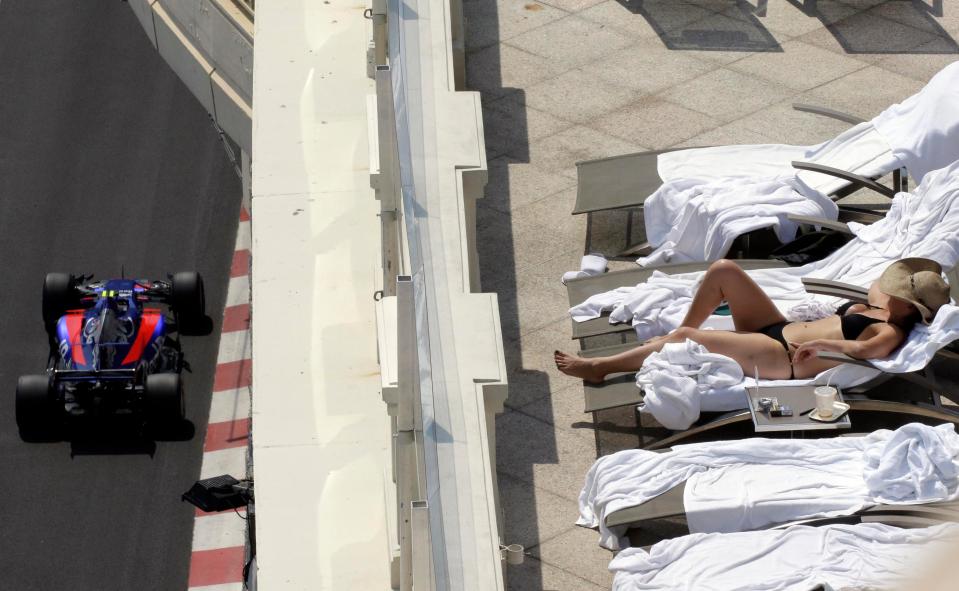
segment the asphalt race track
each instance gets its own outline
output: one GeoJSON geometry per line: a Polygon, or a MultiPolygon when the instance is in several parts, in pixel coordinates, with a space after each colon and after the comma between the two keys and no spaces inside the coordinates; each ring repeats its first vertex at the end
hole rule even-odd
{"type": "Polygon", "coordinates": [[[119,0],[0,0],[0,389],[0,591],[109,591],[184,590],[187,584],[194,509],[178,498],[198,477],[219,333],[240,203],[241,185],[203,109],[153,49],[128,5],[119,0]],[[67,442],[22,443],[14,419],[14,388],[19,374],[43,372],[47,354],[40,309],[42,280],[47,271],[94,273],[99,277],[118,276],[123,268],[127,276],[158,277],[179,270],[199,270],[206,280],[208,315],[215,321],[212,335],[183,338],[183,349],[193,372],[184,374],[188,416],[197,434],[182,441],[147,441],[123,430],[81,432],[67,442]]]}

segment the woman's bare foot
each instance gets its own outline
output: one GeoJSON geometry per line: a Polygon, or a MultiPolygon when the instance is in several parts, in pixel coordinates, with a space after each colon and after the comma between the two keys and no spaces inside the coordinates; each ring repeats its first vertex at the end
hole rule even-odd
{"type": "Polygon", "coordinates": [[[577,356],[564,353],[557,350],[554,353],[554,360],[558,369],[565,374],[583,379],[585,381],[593,383],[601,383],[606,375],[596,368],[595,360],[583,358],[577,356]]]}

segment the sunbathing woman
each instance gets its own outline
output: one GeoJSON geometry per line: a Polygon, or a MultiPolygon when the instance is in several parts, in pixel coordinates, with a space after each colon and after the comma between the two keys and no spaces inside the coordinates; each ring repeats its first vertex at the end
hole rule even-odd
{"type": "Polygon", "coordinates": [[[868,304],[849,303],[840,307],[834,316],[810,322],[790,322],[781,314],[772,301],[743,269],[730,260],[718,260],[709,267],[681,325],[670,334],[653,339],[624,353],[608,357],[584,358],[556,351],[554,357],[557,367],[566,374],[592,382],[600,382],[610,373],[638,371],[647,357],[667,344],[692,340],[704,346],[709,352],[725,355],[738,362],[747,376],[757,368],[761,377],[769,379],[809,378],[840,363],[818,358],[817,351],[839,352],[858,359],[877,359],[887,357],[903,343],[916,322],[929,323],[941,305],[949,302],[949,287],[942,278],[940,264],[928,259],[908,258],[892,263],[869,289],[868,304]],[[698,328],[724,300],[731,311],[735,331],[703,330],[698,328]]]}

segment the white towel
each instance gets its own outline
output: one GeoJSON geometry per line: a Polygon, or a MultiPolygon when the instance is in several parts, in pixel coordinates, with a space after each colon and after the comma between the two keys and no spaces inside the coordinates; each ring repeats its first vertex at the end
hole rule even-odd
{"type": "Polygon", "coordinates": [[[904,529],[878,523],[852,525],[794,526],[785,529],[727,534],[693,534],[659,542],[646,551],[640,548],[626,548],[612,560],[609,567],[614,574],[613,591],[807,591],[821,584],[827,584],[834,589],[890,589],[912,580],[923,568],[923,557],[954,551],[954,545],[959,539],[959,525],[950,523],[917,529],[904,529]]]}
{"type": "Polygon", "coordinates": [[[658,247],[649,255],[636,261],[644,266],[674,263],[713,260],[720,258],[728,251],[736,237],[757,229],[772,226],[780,242],[789,242],[795,238],[799,225],[788,218],[792,215],[837,219],[838,206],[825,195],[797,181],[793,173],[785,173],[780,176],[768,178],[741,178],[719,179],[705,183],[688,179],[667,182],[644,202],[648,241],[658,247]],[[666,206],[668,200],[681,206],[666,206]]]}
{"type": "Polygon", "coordinates": [[[578,278],[598,275],[606,272],[608,260],[603,256],[603,254],[590,254],[584,255],[581,261],[581,266],[579,271],[572,271],[564,273],[561,280],[564,285],[570,280],[578,278]]]}
{"type": "Polygon", "coordinates": [[[920,92],[897,104],[891,106],[871,121],[879,132],[887,139],[894,155],[904,164],[912,177],[921,181],[928,172],[948,165],[959,157],[956,152],[959,141],[959,60],[946,67],[934,76],[920,92]]]}
{"type": "Polygon", "coordinates": [[[644,450],[626,450],[599,458],[588,471],[579,499],[579,525],[600,528],[600,545],[612,549],[620,549],[625,528],[606,528],[605,519],[618,510],[641,504],[686,481],[684,504],[690,532],[732,532],[808,518],[849,514],[875,503],[899,504],[922,503],[955,499],[959,493],[959,437],[950,423],[935,427],[914,423],[893,431],[880,430],[866,436],[801,440],[755,438],[674,446],[672,450],[661,454],[644,450]]]}
{"type": "Polygon", "coordinates": [[[790,307],[785,313],[786,318],[791,321],[809,322],[825,318],[835,313],[838,306],[812,298],[808,298],[790,307]]]}
{"type": "Polygon", "coordinates": [[[793,160],[820,163],[869,177],[880,176],[904,165],[918,181],[928,172],[946,166],[959,158],[959,62],[955,62],[938,73],[919,93],[885,110],[870,122],[859,124],[828,141],[814,146],[763,145],[714,147],[667,152],[657,157],[658,172],[665,183],[643,202],[647,238],[657,249],[636,262],[645,266],[676,262],[716,260],[725,254],[737,236],[762,227],[773,227],[780,241],[787,242],[795,237],[797,225],[786,218],[791,214],[835,219],[838,210],[827,195],[846,184],[841,179],[807,171],[797,171],[790,166],[793,160]]]}
{"type": "Polygon", "coordinates": [[[649,356],[636,376],[637,386],[644,390],[643,410],[650,413],[666,428],[677,430],[686,428],[699,418],[701,406],[701,398],[716,389],[731,387],[742,383],[744,375],[738,363],[726,356],[709,353],[702,345],[687,339],[684,343],[668,343],[660,351],[649,356]]]}
{"type": "Polygon", "coordinates": [[[863,476],[874,501],[890,504],[922,503],[954,497],[959,481],[959,442],[952,424],[946,424],[933,428],[919,424],[911,424],[900,428],[883,441],[874,442],[866,446],[863,476]]]}

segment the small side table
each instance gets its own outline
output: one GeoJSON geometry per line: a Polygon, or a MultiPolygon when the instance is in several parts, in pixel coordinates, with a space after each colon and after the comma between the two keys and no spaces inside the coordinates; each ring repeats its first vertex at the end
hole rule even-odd
{"type": "MultiPolygon", "coordinates": [[[[802,412],[815,407],[816,402],[814,391],[815,385],[795,386],[746,388],[750,411],[756,432],[824,430],[851,429],[851,421],[848,413],[838,421],[826,423],[810,419],[808,413],[802,417],[798,414],[802,412]],[[778,398],[780,405],[784,404],[792,407],[794,414],[790,417],[772,417],[761,409],[759,405],[759,399],[765,397],[778,398]]],[[[837,400],[844,401],[841,390],[838,389],[837,400]]]]}

